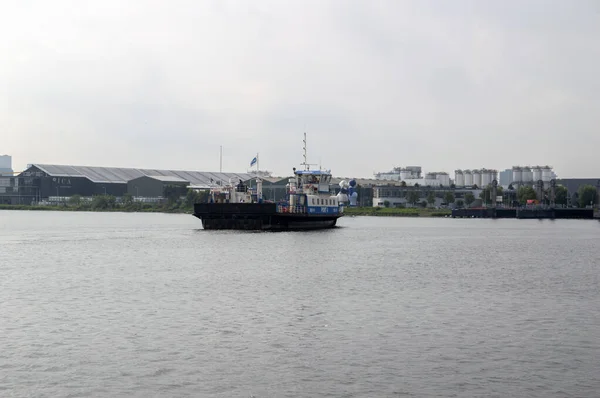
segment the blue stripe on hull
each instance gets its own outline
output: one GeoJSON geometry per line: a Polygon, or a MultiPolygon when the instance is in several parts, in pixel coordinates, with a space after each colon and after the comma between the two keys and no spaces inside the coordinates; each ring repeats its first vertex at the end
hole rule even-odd
{"type": "Polygon", "coordinates": [[[308,214],[320,214],[318,215],[327,214],[339,214],[339,208],[337,207],[316,206],[308,206],[307,211],[308,214]]]}

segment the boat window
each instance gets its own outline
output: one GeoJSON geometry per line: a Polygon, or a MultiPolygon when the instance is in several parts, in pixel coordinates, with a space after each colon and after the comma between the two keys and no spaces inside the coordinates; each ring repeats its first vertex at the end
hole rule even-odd
{"type": "Polygon", "coordinates": [[[312,197],[311,201],[314,206],[315,203],[315,199],[313,198],[312,197]]]}

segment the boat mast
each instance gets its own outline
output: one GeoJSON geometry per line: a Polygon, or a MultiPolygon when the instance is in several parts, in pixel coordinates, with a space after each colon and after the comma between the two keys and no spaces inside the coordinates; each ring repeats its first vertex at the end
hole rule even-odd
{"type": "Polygon", "coordinates": [[[305,166],[305,170],[309,170],[309,165],[307,162],[307,145],[306,132],[304,132],[303,147],[304,155],[303,153],[304,161],[302,164],[305,166]]]}

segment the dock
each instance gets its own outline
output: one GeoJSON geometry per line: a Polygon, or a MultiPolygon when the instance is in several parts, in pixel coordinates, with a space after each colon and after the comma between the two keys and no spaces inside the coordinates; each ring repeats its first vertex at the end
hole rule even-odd
{"type": "Polygon", "coordinates": [[[492,218],[496,219],[501,218],[530,219],[589,219],[600,218],[597,210],[590,208],[553,208],[538,207],[534,208],[470,208],[456,209],[452,210],[451,218],[492,218]]]}

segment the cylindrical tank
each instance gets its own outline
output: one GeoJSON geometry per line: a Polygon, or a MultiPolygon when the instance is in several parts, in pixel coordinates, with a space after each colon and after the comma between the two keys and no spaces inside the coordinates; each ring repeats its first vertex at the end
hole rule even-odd
{"type": "Polygon", "coordinates": [[[462,170],[455,170],[455,180],[454,184],[459,187],[463,187],[465,184],[464,179],[464,175],[462,170]]]}
{"type": "Polygon", "coordinates": [[[542,179],[544,182],[548,182],[552,180],[552,171],[551,167],[547,166],[546,166],[542,168],[542,179]]]}
{"type": "Polygon", "coordinates": [[[473,185],[473,181],[472,172],[469,170],[465,170],[464,173],[464,185],[467,186],[471,186],[473,185]]]}
{"type": "Polygon", "coordinates": [[[542,170],[539,166],[535,166],[537,167],[532,168],[533,177],[533,181],[538,181],[542,179],[542,170]]]}
{"type": "Polygon", "coordinates": [[[481,187],[481,171],[479,170],[473,170],[472,173],[473,178],[473,182],[472,185],[476,185],[479,187],[481,187]]]}
{"type": "Polygon", "coordinates": [[[490,171],[486,169],[482,169],[480,172],[481,176],[481,187],[485,187],[491,184],[491,176],[490,171]]]}
{"type": "Polygon", "coordinates": [[[450,184],[450,178],[448,174],[449,173],[442,172],[438,172],[437,174],[436,172],[436,177],[440,184],[444,186],[449,186],[450,184]]]}
{"type": "Polygon", "coordinates": [[[405,180],[409,178],[410,178],[411,174],[412,173],[408,170],[404,168],[403,167],[400,171],[400,178],[401,180],[405,180]]]}
{"type": "Polygon", "coordinates": [[[527,183],[533,181],[533,173],[530,167],[524,167],[522,170],[522,181],[527,183]]]}
{"type": "Polygon", "coordinates": [[[522,182],[522,168],[518,166],[513,166],[512,171],[513,176],[512,177],[512,182],[522,182]]]}
{"type": "Polygon", "coordinates": [[[490,170],[490,174],[492,182],[494,180],[496,180],[499,184],[498,175],[498,171],[494,169],[492,170],[490,170]]]}

